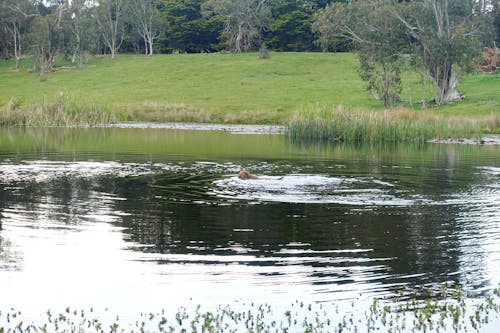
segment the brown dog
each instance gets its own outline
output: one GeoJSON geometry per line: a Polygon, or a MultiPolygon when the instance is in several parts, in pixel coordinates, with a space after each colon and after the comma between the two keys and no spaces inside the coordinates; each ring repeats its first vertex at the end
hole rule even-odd
{"type": "Polygon", "coordinates": [[[238,177],[241,179],[247,180],[250,179],[258,179],[258,177],[249,173],[248,171],[244,170],[243,170],[239,172],[238,177]]]}

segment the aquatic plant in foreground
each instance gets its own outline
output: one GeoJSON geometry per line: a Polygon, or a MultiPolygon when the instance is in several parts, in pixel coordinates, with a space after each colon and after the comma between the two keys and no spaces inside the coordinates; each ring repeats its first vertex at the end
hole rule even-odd
{"type": "Polygon", "coordinates": [[[107,309],[107,316],[113,320],[105,320],[92,308],[86,311],[68,308],[57,314],[48,309],[43,322],[30,323],[24,320],[22,312],[12,309],[4,312],[0,311],[0,333],[29,332],[347,332],[449,332],[478,331],[489,324],[493,318],[497,318],[500,311],[499,299],[500,295],[499,289],[495,289],[491,295],[478,298],[467,298],[460,287],[449,289],[444,287],[441,291],[434,293],[430,290],[426,291],[430,297],[425,299],[394,297],[390,299],[375,299],[363,313],[354,301],[349,309],[344,308],[340,309],[338,305],[318,304],[305,304],[296,300],[285,312],[276,313],[271,305],[263,304],[239,304],[237,309],[233,309],[229,306],[219,306],[213,311],[203,311],[200,306],[190,310],[182,306],[175,314],[168,314],[163,310],[157,313],[141,313],[134,322],[122,324],[119,316],[112,317],[107,309]]]}
{"type": "Polygon", "coordinates": [[[341,106],[335,108],[320,106],[316,106],[311,108],[296,112],[288,124],[286,134],[291,141],[336,141],[377,143],[378,142],[395,142],[414,141],[421,142],[432,139],[455,138],[478,138],[483,132],[491,132],[500,127],[500,115],[480,116],[474,118],[443,116],[430,112],[405,109],[399,109],[379,111],[348,110],[341,106]]]}

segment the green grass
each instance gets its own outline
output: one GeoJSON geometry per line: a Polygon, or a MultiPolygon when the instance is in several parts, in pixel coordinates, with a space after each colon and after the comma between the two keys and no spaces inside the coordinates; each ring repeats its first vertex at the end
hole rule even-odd
{"type": "MultiPolygon", "coordinates": [[[[13,101],[22,111],[52,100],[62,92],[78,105],[94,105],[115,112],[120,120],[173,121],[192,121],[226,123],[286,123],[296,111],[316,105],[329,105],[335,108],[340,104],[347,109],[382,110],[382,104],[373,98],[357,74],[358,59],[355,55],[347,53],[272,53],[269,60],[260,60],[257,53],[240,54],[193,54],[159,55],[153,57],[122,55],[114,60],[104,57],[90,59],[86,67],[79,69],[46,73],[46,81],[41,82],[37,74],[29,72],[30,59],[23,59],[21,71],[15,71],[13,62],[0,61],[0,108],[13,101]]],[[[456,114],[470,116],[500,112],[500,74],[487,74],[479,73],[463,78],[460,88],[468,96],[465,101],[431,111],[447,115],[456,114]]],[[[404,82],[403,100],[408,101],[422,100],[422,86],[417,75],[409,74],[404,82]]],[[[427,85],[426,99],[433,94],[427,85]]]]}

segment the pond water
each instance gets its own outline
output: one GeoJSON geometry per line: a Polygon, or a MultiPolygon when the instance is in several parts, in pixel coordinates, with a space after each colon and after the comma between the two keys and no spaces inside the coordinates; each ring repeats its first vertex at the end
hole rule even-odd
{"type": "Polygon", "coordinates": [[[139,313],[199,304],[207,308],[228,304],[236,307],[246,302],[265,303],[282,310],[295,301],[318,304],[344,303],[369,304],[373,297],[387,297],[398,294],[418,296],[428,289],[438,290],[442,284],[462,284],[471,297],[487,294],[500,283],[500,146],[426,144],[371,147],[335,144],[323,145],[292,144],[279,134],[248,134],[230,131],[206,131],[198,129],[132,128],[30,129],[0,129],[0,309],[17,308],[31,318],[49,309],[62,309],[66,307],[108,309],[113,314],[132,321],[139,313]],[[246,169],[259,176],[257,180],[240,180],[235,176],[240,169],[246,169]]]}

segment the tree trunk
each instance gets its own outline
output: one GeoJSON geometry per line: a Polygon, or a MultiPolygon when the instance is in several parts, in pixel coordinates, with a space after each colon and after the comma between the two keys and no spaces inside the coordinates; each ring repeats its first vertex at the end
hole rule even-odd
{"type": "Polygon", "coordinates": [[[14,20],[13,27],[14,46],[14,50],[15,62],[16,60],[15,66],[16,70],[18,70],[20,66],[20,54],[21,50],[20,43],[20,34],[19,29],[15,21],[14,20]]]}
{"type": "Polygon", "coordinates": [[[459,93],[458,88],[458,78],[452,68],[450,76],[447,81],[446,83],[441,89],[440,104],[446,104],[454,102],[463,99],[463,95],[459,93]]]}
{"type": "Polygon", "coordinates": [[[238,53],[242,52],[242,40],[243,36],[242,27],[242,23],[239,23],[238,27],[238,31],[235,42],[235,52],[238,53]]]}
{"type": "Polygon", "coordinates": [[[458,78],[454,69],[452,65],[444,65],[442,66],[436,66],[436,68],[431,68],[430,73],[436,85],[439,89],[440,94],[438,100],[436,101],[439,105],[452,103],[463,99],[463,95],[460,94],[458,90],[458,78]]]}
{"type": "Polygon", "coordinates": [[[150,36],[148,41],[149,43],[149,55],[152,56],[153,54],[153,46],[154,42],[153,38],[155,37],[153,37],[151,32],[151,35],[152,36],[150,36]]]}

